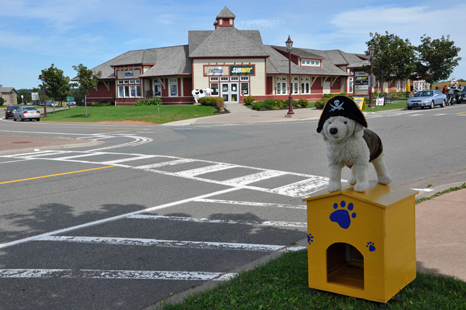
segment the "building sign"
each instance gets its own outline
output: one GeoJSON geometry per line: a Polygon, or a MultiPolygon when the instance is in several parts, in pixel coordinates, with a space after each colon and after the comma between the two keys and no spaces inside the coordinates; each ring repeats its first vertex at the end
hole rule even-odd
{"type": "Polygon", "coordinates": [[[118,79],[128,79],[139,78],[140,72],[140,70],[132,70],[128,71],[118,71],[117,74],[118,79]]]}
{"type": "Polygon", "coordinates": [[[32,99],[32,100],[36,101],[34,100],[39,100],[39,93],[37,92],[33,92],[31,93],[32,99]]]}
{"type": "Polygon", "coordinates": [[[254,75],[254,66],[248,65],[250,66],[230,66],[230,74],[233,75],[254,75]]]}
{"type": "Polygon", "coordinates": [[[369,77],[366,75],[362,75],[360,76],[356,76],[355,79],[355,85],[356,91],[359,90],[368,90],[369,82],[369,77]]]}
{"type": "Polygon", "coordinates": [[[206,66],[205,69],[205,75],[207,76],[220,75],[218,76],[224,75],[228,75],[228,67],[226,66],[206,66]]]}
{"type": "Polygon", "coordinates": [[[132,78],[134,77],[133,72],[134,71],[126,71],[128,72],[124,72],[124,77],[127,78],[132,78]]]}

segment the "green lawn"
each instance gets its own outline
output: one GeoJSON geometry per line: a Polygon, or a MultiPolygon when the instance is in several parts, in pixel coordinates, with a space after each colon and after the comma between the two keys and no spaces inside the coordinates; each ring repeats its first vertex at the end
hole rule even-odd
{"type": "MultiPolygon", "coordinates": [[[[189,296],[180,304],[170,304],[170,302],[162,302],[165,310],[194,309],[294,309],[379,309],[382,304],[356,298],[310,289],[308,283],[307,250],[286,253],[274,260],[253,270],[243,272],[229,282],[221,284],[212,290],[189,296]]],[[[466,282],[443,276],[430,274],[430,275],[418,273],[417,278],[403,289],[386,304],[384,309],[466,309],[466,282]]]]}
{"type": "Polygon", "coordinates": [[[200,106],[163,105],[159,106],[125,106],[93,107],[87,107],[88,118],[85,117],[85,107],[77,107],[56,111],[54,115],[52,107],[47,107],[47,118],[42,117],[42,121],[68,122],[90,122],[113,121],[142,121],[155,124],[162,124],[174,121],[182,120],[214,115],[216,108],[209,106],[200,106]]]}
{"type": "MultiPolygon", "coordinates": [[[[212,309],[333,309],[380,309],[382,305],[384,309],[466,309],[466,282],[450,277],[439,275],[417,273],[416,279],[405,287],[386,304],[382,304],[365,300],[317,290],[310,289],[308,285],[308,269],[307,250],[295,252],[288,252],[278,258],[249,271],[241,272],[238,276],[227,282],[220,284],[214,289],[191,295],[186,298],[180,303],[174,304],[164,301],[159,304],[164,306],[163,310],[212,309]]],[[[466,188],[466,183],[458,187],[454,187],[435,194],[428,198],[418,199],[416,203],[450,192],[466,188]]]]}
{"type": "Polygon", "coordinates": [[[368,112],[374,112],[386,110],[398,109],[402,109],[407,107],[406,103],[407,101],[407,99],[396,99],[398,100],[394,100],[393,103],[385,103],[385,105],[383,106],[375,106],[372,108],[367,107],[366,109],[363,109],[363,111],[368,112]]]}

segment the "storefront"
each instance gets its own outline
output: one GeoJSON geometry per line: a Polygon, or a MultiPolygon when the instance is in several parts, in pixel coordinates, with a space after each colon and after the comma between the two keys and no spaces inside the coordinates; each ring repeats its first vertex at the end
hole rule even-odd
{"type": "Polygon", "coordinates": [[[140,99],[155,97],[160,98],[164,104],[191,104],[195,101],[191,93],[193,89],[212,88],[212,96],[221,96],[227,104],[242,102],[244,96],[253,95],[257,100],[274,99],[288,99],[290,92],[296,99],[303,98],[310,100],[317,100],[327,93],[351,93],[362,95],[368,95],[367,76],[360,68],[369,63],[368,58],[357,54],[347,53],[340,50],[325,51],[303,48],[293,48],[291,54],[291,81],[289,81],[289,72],[288,53],[285,47],[263,44],[259,30],[238,30],[234,26],[236,16],[226,7],[217,15],[214,24],[215,30],[197,31],[188,31],[188,45],[129,51],[94,68],[94,72],[102,72],[97,89],[91,91],[87,99],[89,103],[103,101],[116,101],[116,105],[132,105],[140,99]]]}

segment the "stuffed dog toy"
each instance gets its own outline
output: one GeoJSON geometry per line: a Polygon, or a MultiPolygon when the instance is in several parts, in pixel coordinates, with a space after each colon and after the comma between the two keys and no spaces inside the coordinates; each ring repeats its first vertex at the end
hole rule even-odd
{"type": "Polygon", "coordinates": [[[392,180],[390,176],[383,160],[383,147],[382,142],[378,135],[368,129],[364,128],[368,126],[364,116],[354,101],[348,97],[342,96],[337,96],[330,99],[325,105],[318,124],[317,132],[322,134],[324,141],[326,142],[329,167],[329,183],[327,188],[329,192],[332,192],[341,190],[341,171],[344,166],[351,168],[351,175],[348,181],[351,185],[354,185],[354,190],[358,192],[364,192],[369,189],[369,183],[367,177],[367,172],[370,161],[373,164],[377,174],[379,184],[390,184],[392,180]]]}

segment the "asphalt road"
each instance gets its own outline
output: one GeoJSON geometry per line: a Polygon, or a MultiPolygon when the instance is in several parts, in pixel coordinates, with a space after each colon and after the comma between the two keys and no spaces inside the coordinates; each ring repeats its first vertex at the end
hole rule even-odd
{"type": "MultiPolygon", "coordinates": [[[[246,264],[278,251],[293,250],[293,243],[306,237],[306,211],[301,200],[314,191],[324,187],[328,173],[324,142],[316,130],[316,120],[245,125],[184,126],[129,126],[0,121],[0,134],[57,136],[99,140],[106,143],[93,147],[0,156],[0,309],[140,309],[209,281],[221,281],[246,264]]],[[[366,115],[370,128],[381,136],[384,144],[385,160],[395,183],[417,188],[422,188],[466,180],[465,165],[466,104],[430,110],[392,111],[366,115]]],[[[348,178],[349,170],[345,169],[342,178],[348,178]]],[[[371,168],[370,179],[375,179],[375,172],[371,168]]]]}

